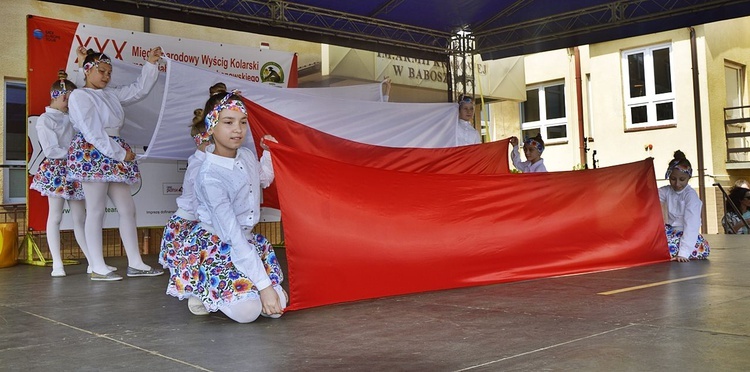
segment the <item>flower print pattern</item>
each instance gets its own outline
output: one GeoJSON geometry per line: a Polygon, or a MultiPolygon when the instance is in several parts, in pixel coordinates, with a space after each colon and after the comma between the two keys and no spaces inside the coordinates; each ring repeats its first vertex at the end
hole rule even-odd
{"type": "MultiPolygon", "coordinates": [[[[669,251],[671,258],[675,258],[679,252],[680,240],[683,234],[683,230],[678,230],[668,224],[665,224],[665,229],[669,251]]],[[[708,243],[700,233],[695,246],[695,248],[688,259],[707,259],[710,253],[710,248],[708,243]]]]}
{"type": "Polygon", "coordinates": [[[84,194],[80,182],[74,181],[70,181],[67,176],[68,172],[66,159],[44,159],[40,165],[38,171],[34,176],[30,188],[39,191],[43,196],[52,197],[57,197],[69,200],[84,200],[84,194]]]}
{"type": "MultiPolygon", "coordinates": [[[[68,178],[72,180],[86,182],[118,182],[132,185],[140,182],[141,176],[136,161],[119,161],[108,157],[100,152],[90,143],[86,141],[80,131],[74,138],[69,149],[67,161],[68,171],[68,178]]],[[[110,137],[126,150],[131,150],[131,148],[121,137],[110,137]]]]}
{"type": "Polygon", "coordinates": [[[173,214],[165,226],[161,243],[159,262],[165,269],[169,269],[171,274],[175,274],[174,270],[176,266],[181,265],[175,261],[186,260],[185,256],[181,254],[184,243],[193,227],[197,224],[197,221],[193,221],[177,216],[179,215],[173,214]]]}
{"type": "MultiPolygon", "coordinates": [[[[242,300],[259,298],[258,290],[250,279],[236,269],[231,260],[232,247],[220,241],[217,235],[210,233],[197,224],[181,244],[168,244],[164,248],[160,259],[167,263],[171,273],[166,293],[182,299],[192,296],[199,297],[209,311],[218,311],[221,306],[242,300]],[[170,250],[174,250],[173,256],[170,250]]],[[[273,286],[279,286],[283,280],[283,274],[272,246],[262,234],[253,234],[248,241],[255,248],[261,259],[273,286]]],[[[179,240],[180,232],[174,231],[167,233],[168,225],[165,229],[165,235],[176,234],[179,240]]]]}

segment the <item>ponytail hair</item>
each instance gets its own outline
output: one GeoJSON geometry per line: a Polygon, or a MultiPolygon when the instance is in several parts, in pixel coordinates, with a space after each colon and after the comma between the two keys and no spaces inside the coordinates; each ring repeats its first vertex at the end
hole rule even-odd
{"type": "Polygon", "coordinates": [[[77,88],[75,84],[68,80],[67,81],[68,74],[62,69],[58,71],[58,78],[51,86],[50,91],[50,95],[53,100],[60,96],[68,93],[77,88]]]}

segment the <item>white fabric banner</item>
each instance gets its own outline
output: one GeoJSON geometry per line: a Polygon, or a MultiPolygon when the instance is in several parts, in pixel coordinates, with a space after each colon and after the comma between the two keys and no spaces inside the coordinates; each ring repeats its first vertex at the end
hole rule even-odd
{"type": "Polygon", "coordinates": [[[207,90],[195,87],[208,87],[220,79],[231,89],[239,89],[243,96],[265,108],[305,125],[336,136],[364,143],[394,147],[449,147],[455,145],[456,137],[457,108],[454,103],[432,103],[424,104],[379,102],[379,93],[370,95],[370,100],[348,99],[352,97],[368,97],[365,91],[372,91],[373,85],[380,89],[380,84],[368,84],[361,87],[326,88],[321,90],[325,94],[315,94],[319,88],[297,89],[280,89],[262,84],[257,84],[226,76],[222,76],[175,61],[168,61],[167,77],[161,117],[144,157],[164,159],[185,159],[193,152],[194,146],[187,127],[191,123],[194,109],[203,107],[208,97],[207,90]]]}

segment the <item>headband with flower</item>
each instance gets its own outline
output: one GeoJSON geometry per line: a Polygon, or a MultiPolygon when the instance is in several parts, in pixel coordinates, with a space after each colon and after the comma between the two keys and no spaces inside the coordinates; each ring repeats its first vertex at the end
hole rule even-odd
{"type": "Polygon", "coordinates": [[[680,164],[680,159],[676,159],[671,162],[665,175],[665,179],[669,179],[670,176],[674,170],[680,171],[688,175],[688,177],[692,177],[692,169],[689,165],[685,164],[680,164]]]}
{"type": "Polygon", "coordinates": [[[98,58],[94,58],[92,61],[88,62],[83,65],[84,72],[88,72],[91,68],[96,67],[101,63],[106,63],[112,65],[112,62],[110,58],[104,54],[101,54],[98,58]]]}
{"type": "Polygon", "coordinates": [[[59,87],[55,86],[53,90],[51,90],[50,94],[52,99],[57,99],[57,98],[66,94],[70,92],[67,88],[66,79],[67,75],[63,69],[58,72],[59,83],[59,87]]]}
{"type": "Polygon", "coordinates": [[[206,115],[205,119],[206,129],[206,133],[212,129],[218,123],[219,119],[219,113],[225,109],[237,111],[247,115],[247,110],[244,104],[241,100],[229,100],[230,97],[235,94],[236,91],[233,91],[226,94],[216,106],[206,115]]]}
{"type": "Polygon", "coordinates": [[[532,138],[529,138],[524,141],[524,145],[530,145],[537,148],[540,154],[544,151],[544,145],[541,143],[532,138]]]}

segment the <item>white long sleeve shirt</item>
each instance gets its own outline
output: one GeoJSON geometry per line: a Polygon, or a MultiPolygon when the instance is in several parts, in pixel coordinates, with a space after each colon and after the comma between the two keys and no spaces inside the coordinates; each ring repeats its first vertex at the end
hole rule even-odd
{"type": "Polygon", "coordinates": [[[521,161],[519,150],[519,145],[513,146],[511,153],[511,159],[513,164],[515,168],[524,173],[547,172],[546,168],[544,164],[543,159],[540,158],[537,162],[533,163],[529,161],[521,161]]]}
{"type": "Polygon", "coordinates": [[[456,128],[456,146],[470,145],[477,144],[481,143],[481,136],[473,126],[467,121],[458,118],[458,122],[456,128]]]}
{"type": "Polygon", "coordinates": [[[261,189],[269,186],[273,180],[274,176],[270,152],[264,152],[259,162],[252,151],[244,147],[239,149],[235,158],[220,157],[207,151],[195,185],[195,190],[198,202],[197,213],[200,224],[220,237],[221,241],[230,245],[232,261],[239,271],[243,273],[261,290],[272,285],[263,264],[255,248],[247,241],[246,236],[260,220],[260,207],[261,189]]]}
{"type": "Polygon", "coordinates": [[[40,144],[45,157],[49,159],[63,159],[67,158],[69,146],[74,136],[74,130],[70,123],[68,114],[54,108],[47,106],[44,113],[37,119],[35,126],[40,144]]]}
{"type": "Polygon", "coordinates": [[[678,230],[682,230],[683,234],[680,240],[679,257],[689,258],[695,248],[701,226],[701,216],[702,202],[694,189],[689,185],[678,192],[674,191],[670,185],[663,186],[658,189],[660,202],[667,206],[668,214],[667,223],[678,230]]]}
{"type": "Polygon", "coordinates": [[[196,149],[195,153],[188,158],[188,164],[185,173],[182,185],[182,193],[176,200],[178,208],[185,214],[181,217],[191,220],[197,220],[197,205],[198,203],[195,191],[195,181],[199,173],[201,167],[207,155],[203,151],[196,149]]]}
{"type": "Polygon", "coordinates": [[[107,87],[103,89],[81,88],[75,90],[70,94],[69,103],[70,119],[75,129],[81,132],[85,139],[105,155],[119,161],[124,161],[127,152],[115,141],[109,136],[119,136],[119,131],[124,124],[125,115],[122,105],[138,101],[147,95],[154,85],[158,77],[158,65],[146,62],[137,81],[127,86],[115,87],[107,87]]]}

